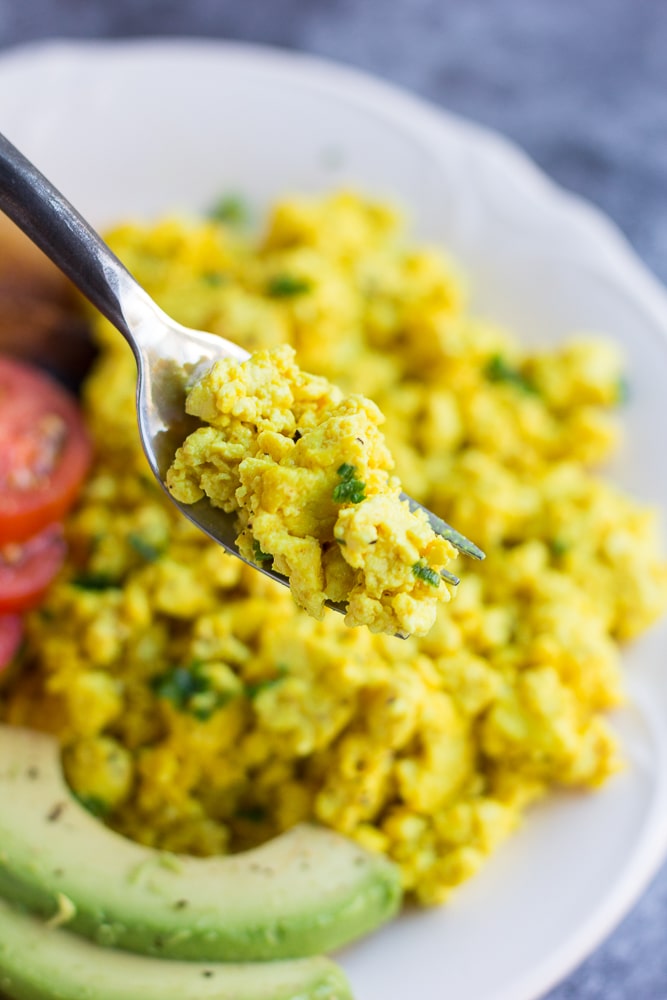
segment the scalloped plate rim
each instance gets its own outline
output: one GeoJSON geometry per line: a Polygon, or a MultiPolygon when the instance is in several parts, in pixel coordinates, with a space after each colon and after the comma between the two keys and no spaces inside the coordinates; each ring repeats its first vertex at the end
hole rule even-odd
{"type": "MultiPolygon", "coordinates": [[[[0,79],[8,72],[23,71],[27,64],[39,65],[44,59],[69,61],[99,53],[105,57],[131,52],[184,54],[205,51],[270,74],[278,73],[293,78],[312,77],[327,93],[344,96],[367,109],[405,124],[408,115],[409,129],[436,142],[438,131],[454,131],[462,144],[472,151],[472,156],[494,155],[518,180],[519,194],[525,202],[534,198],[543,213],[538,228],[554,227],[567,238],[584,235],[585,244],[578,244],[580,260],[610,279],[636,302],[648,310],[661,328],[661,336],[667,346],[667,292],[642,262],[620,230],[604,213],[580,196],[570,193],[551,180],[515,143],[487,127],[471,121],[360,70],[321,57],[247,43],[179,37],[106,40],[55,39],[21,45],[0,54],[0,79]]],[[[620,881],[571,938],[565,941],[555,952],[502,992],[495,994],[493,1000],[531,1000],[551,988],[583,960],[608,935],[637,899],[667,855],[667,773],[662,772],[631,863],[624,871],[620,881]]]]}

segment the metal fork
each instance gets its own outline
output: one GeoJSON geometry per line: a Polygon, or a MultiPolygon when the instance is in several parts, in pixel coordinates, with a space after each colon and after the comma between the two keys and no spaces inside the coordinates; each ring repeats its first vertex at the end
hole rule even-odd
{"type": "MultiPolygon", "coordinates": [[[[185,413],[185,384],[192,376],[223,357],[246,360],[250,355],[239,346],[220,337],[185,327],[168,317],[146,293],[98,235],[65,198],[9,140],[0,133],[0,208],[67,276],[127,340],[136,358],[138,377],[136,398],[140,437],[149,465],[166,493],[186,517],[232,554],[242,558],[235,543],[236,530],[234,516],[212,506],[206,498],[190,506],[176,501],[166,489],[164,477],[178,447],[195,424],[185,413]]],[[[451,542],[461,553],[480,560],[485,555],[477,546],[416,501],[402,493],[412,509],[424,509],[434,530],[451,542]]],[[[250,563],[256,570],[289,587],[289,579],[271,569],[250,563]]],[[[458,578],[445,570],[441,574],[450,584],[458,585],[458,578]]],[[[345,614],[344,603],[326,602],[335,610],[345,614]]]]}

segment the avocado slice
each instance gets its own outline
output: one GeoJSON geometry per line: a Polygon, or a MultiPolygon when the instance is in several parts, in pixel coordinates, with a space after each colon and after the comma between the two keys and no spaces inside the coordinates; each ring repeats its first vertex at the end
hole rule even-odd
{"type": "Polygon", "coordinates": [[[0,899],[0,990],[12,1000],[135,1000],[233,1000],[349,1000],[352,996],[342,971],[325,957],[241,965],[171,961],[106,949],[66,931],[49,927],[38,918],[22,913],[0,899]]]}
{"type": "Polygon", "coordinates": [[[0,725],[0,896],[41,916],[53,919],[66,906],[65,918],[68,928],[103,945],[171,959],[242,962],[306,957],[335,949],[369,932],[396,914],[401,902],[400,873],[393,863],[324,828],[302,825],[253,850],[237,855],[202,859],[165,853],[134,843],[105,827],[74,799],[63,778],[58,745],[49,735],[0,725]]]}

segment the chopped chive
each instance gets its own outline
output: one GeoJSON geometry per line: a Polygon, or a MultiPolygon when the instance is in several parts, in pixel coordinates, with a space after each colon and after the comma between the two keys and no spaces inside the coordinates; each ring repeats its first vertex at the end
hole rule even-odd
{"type": "Polygon", "coordinates": [[[256,562],[261,562],[272,563],[274,559],[272,555],[263,551],[258,541],[254,538],[253,543],[253,555],[256,562]]]}
{"type": "Polygon", "coordinates": [[[192,695],[206,691],[208,686],[205,681],[197,675],[196,665],[189,667],[174,667],[152,680],[151,687],[157,696],[170,701],[178,708],[185,708],[192,695]]]}
{"type": "Polygon", "coordinates": [[[230,225],[239,226],[244,224],[248,221],[249,215],[248,205],[243,198],[236,194],[229,194],[222,197],[209,211],[208,216],[214,221],[226,223],[230,225]]]}
{"type": "Polygon", "coordinates": [[[201,280],[207,285],[211,287],[220,287],[227,283],[227,279],[226,275],[220,272],[206,272],[201,275],[201,280]]]}
{"type": "Polygon", "coordinates": [[[348,502],[355,504],[362,502],[365,498],[365,484],[356,480],[351,480],[340,483],[333,489],[333,498],[335,502],[342,503],[348,502]]]}
{"type": "Polygon", "coordinates": [[[341,482],[335,486],[332,494],[334,502],[343,503],[347,502],[357,504],[365,499],[365,483],[356,478],[356,467],[347,463],[343,463],[337,470],[337,474],[340,478],[341,482]]]}
{"type": "Polygon", "coordinates": [[[270,279],[267,285],[267,291],[268,295],[278,298],[292,297],[309,292],[312,286],[310,281],[288,274],[277,275],[270,279]]]}
{"type": "Polygon", "coordinates": [[[554,556],[559,557],[563,556],[569,551],[571,547],[569,542],[562,538],[558,537],[552,539],[550,544],[551,550],[554,556]]]}
{"type": "Polygon", "coordinates": [[[134,533],[130,533],[127,537],[128,542],[138,555],[146,561],[151,563],[156,561],[163,553],[164,549],[149,542],[139,534],[134,533]]]}
{"type": "Polygon", "coordinates": [[[246,685],[246,694],[249,699],[253,700],[262,692],[276,686],[282,682],[284,678],[282,677],[273,677],[251,684],[246,685]]]}
{"type": "Polygon", "coordinates": [[[436,588],[440,586],[440,575],[423,561],[419,561],[412,566],[412,571],[416,578],[436,588]]]}
{"type": "Polygon", "coordinates": [[[284,681],[289,671],[287,666],[283,664],[278,664],[276,668],[277,672],[273,677],[266,678],[253,683],[246,684],[245,689],[246,696],[252,701],[263,691],[277,686],[284,681]]]}
{"type": "Polygon", "coordinates": [[[201,664],[196,662],[187,667],[177,666],[154,678],[150,684],[157,697],[169,701],[179,710],[190,714],[200,721],[207,721],[219,709],[223,707],[235,696],[232,692],[215,690],[210,679],[204,672],[201,664]]]}
{"type": "Polygon", "coordinates": [[[348,480],[354,477],[356,470],[355,466],[348,463],[344,463],[339,466],[337,470],[337,474],[340,478],[344,480],[348,480]]]}
{"type": "Polygon", "coordinates": [[[500,355],[495,355],[490,358],[485,367],[484,372],[487,379],[493,383],[504,383],[512,386],[528,394],[538,395],[538,389],[529,377],[523,374],[518,367],[512,365],[500,355]]]}

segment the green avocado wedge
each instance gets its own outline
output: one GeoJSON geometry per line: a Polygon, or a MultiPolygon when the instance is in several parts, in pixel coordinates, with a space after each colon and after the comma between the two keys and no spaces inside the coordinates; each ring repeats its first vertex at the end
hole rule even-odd
{"type": "Polygon", "coordinates": [[[73,798],[63,778],[58,745],[49,735],[0,725],[0,896],[46,919],[57,917],[70,930],[106,946],[158,957],[195,961],[241,962],[299,958],[329,952],[368,933],[393,916],[401,904],[400,872],[393,863],[324,828],[302,825],[255,849],[238,855],[204,859],[168,854],[136,844],[106,828],[73,798]]]}
{"type": "Polygon", "coordinates": [[[325,957],[241,965],[171,961],[106,949],[61,929],[50,928],[37,918],[17,911],[4,901],[0,901],[0,992],[11,1000],[167,1000],[351,1000],[352,996],[342,971],[325,957]]]}

